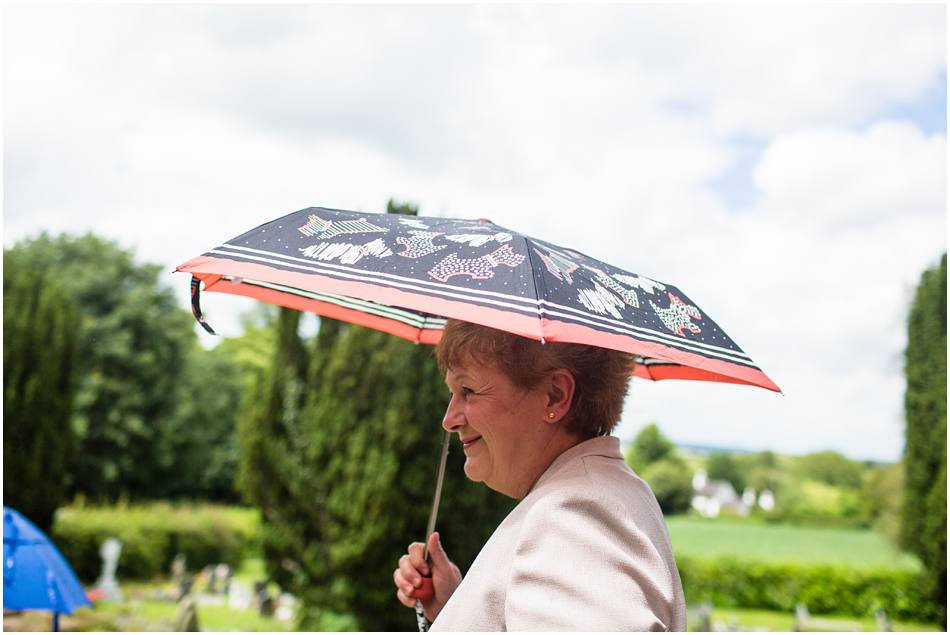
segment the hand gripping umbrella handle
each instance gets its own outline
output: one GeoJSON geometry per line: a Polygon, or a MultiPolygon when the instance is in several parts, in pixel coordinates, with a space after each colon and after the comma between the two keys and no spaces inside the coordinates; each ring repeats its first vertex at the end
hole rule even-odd
{"type": "MultiPolygon", "coordinates": [[[[434,531],[438,512],[450,440],[450,432],[446,430],[443,438],[433,500],[426,532],[424,552],[425,559],[429,563],[428,540],[434,531]]],[[[434,597],[434,587],[431,575],[422,577],[422,585],[413,591],[413,596],[417,599],[415,609],[418,625],[420,632],[427,632],[431,622],[425,617],[421,600],[427,600],[434,597]]]]}

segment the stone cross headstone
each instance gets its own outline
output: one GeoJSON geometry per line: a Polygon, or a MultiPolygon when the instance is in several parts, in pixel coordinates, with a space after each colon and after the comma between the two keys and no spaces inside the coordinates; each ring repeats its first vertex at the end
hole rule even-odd
{"type": "Polygon", "coordinates": [[[892,625],[884,609],[878,608],[875,612],[876,629],[881,632],[890,632],[892,629],[892,625]]]}
{"type": "Polygon", "coordinates": [[[797,603],[795,609],[795,616],[793,630],[797,632],[805,630],[810,619],[810,613],[806,605],[802,603],[797,603]]]}
{"type": "Polygon", "coordinates": [[[95,586],[102,592],[103,598],[112,601],[121,601],[123,597],[115,576],[118,562],[122,547],[121,541],[115,538],[109,538],[102,545],[100,552],[103,562],[102,572],[95,586]]]}

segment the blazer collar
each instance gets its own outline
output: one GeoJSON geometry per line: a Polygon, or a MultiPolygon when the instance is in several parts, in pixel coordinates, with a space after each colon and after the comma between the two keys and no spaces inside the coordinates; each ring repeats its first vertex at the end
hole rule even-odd
{"type": "Polygon", "coordinates": [[[599,456],[616,459],[623,461],[624,457],[620,449],[620,438],[613,436],[599,436],[582,442],[570,448],[557,457],[544,472],[531,489],[533,491],[570,463],[588,456],[599,456]]]}

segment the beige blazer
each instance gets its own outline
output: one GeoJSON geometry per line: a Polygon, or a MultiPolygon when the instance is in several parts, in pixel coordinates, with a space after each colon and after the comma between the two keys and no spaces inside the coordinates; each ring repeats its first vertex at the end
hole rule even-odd
{"type": "Polygon", "coordinates": [[[686,631],[683,591],[660,508],[650,488],[625,464],[617,437],[597,437],[567,450],[551,464],[532,489],[495,531],[477,557],[462,582],[431,626],[431,631],[686,631]]]}

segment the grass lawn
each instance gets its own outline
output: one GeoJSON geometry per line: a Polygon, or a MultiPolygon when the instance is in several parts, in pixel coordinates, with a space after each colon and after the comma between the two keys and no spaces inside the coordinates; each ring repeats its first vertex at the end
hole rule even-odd
{"type": "Polygon", "coordinates": [[[666,518],[675,554],[699,557],[732,556],[753,560],[776,562],[800,562],[892,567],[915,570],[919,569],[919,563],[915,557],[899,551],[873,530],[863,529],[822,528],[725,519],[707,519],[684,516],[674,516],[666,518]]]}
{"type": "MultiPolygon", "coordinates": [[[[711,616],[713,625],[732,631],[742,630],[793,632],[794,616],[790,613],[784,613],[760,610],[740,609],[714,609],[711,616]]],[[[860,618],[848,616],[823,615],[819,617],[824,627],[840,631],[855,631],[872,632],[877,631],[877,624],[873,618],[860,618]]],[[[916,623],[893,623],[892,631],[905,632],[938,632],[942,630],[938,625],[932,625],[916,623]]],[[[692,622],[688,627],[693,631],[699,626],[692,622]]]]}

